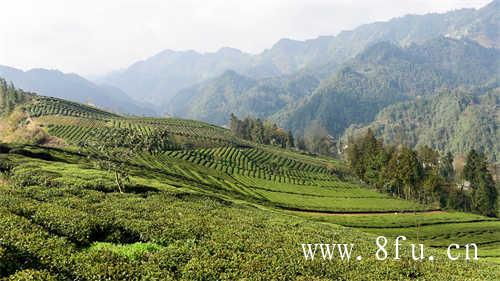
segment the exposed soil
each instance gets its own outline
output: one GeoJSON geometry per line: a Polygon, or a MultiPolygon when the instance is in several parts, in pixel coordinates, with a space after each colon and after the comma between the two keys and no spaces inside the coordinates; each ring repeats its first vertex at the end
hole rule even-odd
{"type": "Polygon", "coordinates": [[[298,211],[294,210],[294,212],[298,212],[306,214],[319,214],[327,216],[360,216],[381,215],[388,215],[409,214],[413,213],[424,214],[434,214],[445,213],[447,212],[441,210],[419,211],[413,211],[391,212],[358,212],[360,213],[352,212],[338,212],[316,211],[298,211]]]}

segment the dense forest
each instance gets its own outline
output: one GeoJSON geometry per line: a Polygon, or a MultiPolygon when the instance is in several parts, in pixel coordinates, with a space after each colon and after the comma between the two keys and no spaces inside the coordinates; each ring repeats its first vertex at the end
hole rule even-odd
{"type": "Polygon", "coordinates": [[[347,130],[343,137],[344,141],[357,135],[363,135],[369,127],[377,136],[384,139],[387,144],[396,145],[403,145],[415,149],[419,146],[428,146],[442,152],[448,151],[456,155],[465,155],[472,149],[483,152],[491,162],[497,161],[500,154],[498,124],[498,107],[500,99],[500,92],[495,83],[482,88],[467,89],[441,90],[437,97],[419,99],[415,101],[396,104],[385,109],[378,115],[375,121],[364,127],[352,126],[347,130]]]}
{"type": "Polygon", "coordinates": [[[446,38],[437,38],[426,42],[420,45],[413,45],[403,48],[388,42],[381,42],[371,46],[347,63],[335,74],[330,78],[324,80],[309,99],[292,110],[281,112],[273,117],[282,126],[290,129],[295,133],[301,134],[312,122],[317,121],[331,134],[335,136],[340,136],[346,128],[353,124],[361,124],[373,121],[376,116],[383,108],[402,101],[413,100],[428,96],[435,96],[438,89],[443,88],[448,88],[452,89],[463,85],[468,86],[482,85],[496,79],[496,75],[500,53],[498,49],[485,48],[472,41],[446,38]]]}
{"type": "Polygon", "coordinates": [[[435,202],[442,208],[473,212],[487,216],[498,216],[497,201],[498,193],[492,176],[488,169],[488,162],[485,155],[472,150],[468,153],[465,165],[460,172],[455,169],[453,163],[454,156],[450,153],[442,155],[427,146],[422,146],[415,150],[402,146],[397,148],[385,145],[381,139],[377,139],[372,131],[368,130],[364,136],[354,140],[348,145],[347,154],[351,169],[360,179],[382,191],[407,200],[415,200],[427,204],[435,202]]]}
{"type": "Polygon", "coordinates": [[[237,73],[233,71],[227,71],[220,76],[182,90],[172,98],[168,106],[168,111],[176,116],[206,121],[215,124],[224,125],[228,123],[230,112],[240,116],[252,116],[256,118],[266,118],[288,107],[306,96],[310,95],[319,84],[319,80],[316,76],[308,74],[299,74],[282,77],[257,80],[237,73]]]}

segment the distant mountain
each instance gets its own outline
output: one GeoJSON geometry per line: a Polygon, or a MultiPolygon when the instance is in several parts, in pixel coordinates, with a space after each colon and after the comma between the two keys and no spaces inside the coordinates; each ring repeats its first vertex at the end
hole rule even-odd
{"type": "Polygon", "coordinates": [[[167,50],[160,53],[143,61],[136,62],[125,70],[116,72],[109,75],[98,81],[118,87],[137,100],[145,100],[156,104],[165,103],[178,91],[194,84],[219,75],[230,69],[238,71],[242,71],[245,66],[249,65],[252,59],[251,55],[243,53],[239,50],[228,48],[223,48],[215,53],[200,54],[194,51],[188,51],[178,52],[167,50]]]}
{"type": "Polygon", "coordinates": [[[499,108],[500,98],[500,90],[497,83],[496,88],[487,90],[481,89],[469,90],[461,89],[440,92],[436,98],[424,98],[409,102],[401,103],[390,106],[383,110],[372,123],[364,127],[354,126],[350,127],[344,135],[344,140],[348,139],[366,132],[367,128],[371,128],[378,136],[383,138],[385,143],[395,145],[402,144],[414,148],[425,145],[443,152],[449,151],[455,154],[465,155],[473,148],[484,153],[493,161],[498,161],[500,156],[500,147],[498,142],[500,135],[498,124],[500,123],[500,112],[499,108]]]}
{"type": "Polygon", "coordinates": [[[223,48],[217,52],[202,54],[192,51],[179,52],[167,50],[145,60],[135,63],[126,69],[112,73],[97,81],[118,87],[137,100],[166,105],[177,92],[183,89],[223,74],[227,70],[232,70],[254,79],[274,77],[292,74],[299,71],[322,68],[324,76],[328,76],[338,69],[339,65],[352,58],[369,46],[379,41],[387,41],[399,46],[407,46],[413,43],[421,44],[431,39],[444,36],[455,38],[468,38],[488,47],[500,47],[500,38],[498,33],[499,11],[499,0],[495,0],[481,9],[463,9],[441,14],[409,15],[384,22],[379,22],[363,25],[351,31],[344,31],[336,36],[324,36],[304,41],[281,39],[269,49],[257,55],[251,55],[232,48],[223,48]]]}
{"type": "Polygon", "coordinates": [[[430,40],[420,45],[414,44],[403,48],[388,42],[375,43],[353,59],[345,63],[336,74],[324,80],[326,66],[311,69],[290,75],[260,79],[251,78],[228,70],[222,75],[179,91],[166,106],[166,110],[176,116],[204,121],[222,125],[227,124],[230,113],[243,117],[247,115],[262,118],[271,118],[298,134],[302,134],[309,125],[316,121],[332,134],[338,136],[350,125],[356,123],[364,123],[372,121],[380,110],[394,103],[422,96],[432,95],[441,87],[453,88],[462,85],[479,85],[495,78],[499,64],[500,53],[498,49],[483,47],[475,42],[467,39],[459,40],[443,37],[430,40]]]}
{"type": "Polygon", "coordinates": [[[265,118],[283,109],[311,93],[319,84],[319,80],[315,77],[311,75],[292,75],[283,77],[262,79],[258,80],[241,75],[233,71],[227,71],[220,76],[180,91],[176,96],[174,96],[167,107],[168,111],[177,116],[185,118],[201,120],[220,125],[228,125],[230,113],[234,113],[238,116],[251,116],[265,118]]]}
{"type": "Polygon", "coordinates": [[[124,113],[140,115],[155,115],[150,106],[141,104],[131,99],[129,96],[119,89],[111,86],[96,85],[89,81],[75,74],[65,74],[57,70],[33,69],[25,72],[21,70],[5,66],[0,66],[0,76],[8,81],[13,82],[17,87],[27,91],[35,92],[42,95],[60,98],[83,103],[91,104],[104,109],[119,113],[124,113]]]}
{"type": "Polygon", "coordinates": [[[286,127],[297,133],[302,133],[312,123],[317,122],[334,136],[340,136],[350,124],[371,122],[380,110],[387,106],[398,102],[434,94],[438,88],[453,88],[463,85],[479,85],[497,79],[500,55],[500,49],[486,48],[470,40],[458,40],[447,38],[439,38],[428,41],[421,45],[413,44],[403,49],[391,43],[385,42],[376,43],[347,63],[331,78],[323,81],[307,101],[291,111],[282,112],[272,117],[286,127]]]}

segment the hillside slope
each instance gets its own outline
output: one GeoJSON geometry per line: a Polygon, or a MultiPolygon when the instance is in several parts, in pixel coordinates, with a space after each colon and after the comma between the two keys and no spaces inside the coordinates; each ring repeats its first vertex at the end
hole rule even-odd
{"type": "MultiPolygon", "coordinates": [[[[138,278],[166,280],[227,280],[259,278],[264,280],[327,279],[409,280],[414,276],[427,279],[478,278],[490,280],[498,276],[498,267],[493,264],[498,257],[500,223],[497,219],[468,214],[437,211],[435,204],[424,204],[395,198],[364,185],[352,176],[344,163],[337,160],[240,140],[228,130],[202,122],[169,118],[123,117],[84,105],[53,98],[35,96],[31,99],[15,101],[16,109],[28,114],[27,122],[39,126],[52,136],[65,141],[56,148],[18,144],[0,145],[0,278],[58,280],[134,280],[138,278]],[[436,257],[435,261],[412,261],[408,255],[401,262],[390,258],[383,262],[374,259],[376,235],[385,234],[390,240],[398,233],[404,233],[411,240],[425,241],[427,254],[436,257]],[[343,261],[337,256],[331,260],[305,260],[300,244],[327,241],[333,238],[338,243],[355,243],[352,259],[343,261]],[[448,243],[468,243],[472,241],[480,245],[481,262],[446,262],[445,250],[448,243]],[[122,191],[117,188],[117,176],[124,173],[128,176],[122,191]],[[362,256],[362,261],[354,260],[357,255],[362,256]]],[[[409,244],[401,247],[401,253],[409,254],[409,244]]]]}
{"type": "Polygon", "coordinates": [[[323,81],[308,100],[293,110],[281,112],[272,118],[281,122],[281,125],[301,134],[314,121],[318,121],[330,134],[339,137],[350,124],[371,122],[379,111],[385,107],[394,103],[422,96],[433,96],[438,88],[453,88],[463,85],[479,85],[497,79],[496,74],[498,69],[500,54],[498,49],[485,48],[470,40],[458,40],[446,38],[439,38],[428,41],[421,45],[414,45],[404,48],[398,47],[387,42],[380,42],[369,47],[355,58],[344,65],[338,73],[328,80],[323,81]]]}
{"type": "Polygon", "coordinates": [[[168,112],[178,117],[200,120],[220,125],[227,125],[231,113],[244,117],[249,116],[260,118],[266,118],[292,105],[296,102],[310,95],[320,82],[316,76],[305,74],[300,74],[256,80],[239,74],[233,71],[228,71],[218,77],[183,90],[176,94],[168,104],[168,112]]]}
{"type": "Polygon", "coordinates": [[[498,161],[500,154],[500,148],[497,140],[500,139],[500,132],[498,127],[500,115],[499,109],[500,95],[498,87],[491,90],[458,90],[441,92],[437,97],[431,99],[426,98],[390,106],[379,113],[374,121],[365,127],[359,128],[353,126],[346,131],[344,139],[361,134],[368,128],[384,139],[386,143],[395,145],[400,144],[415,148],[426,145],[442,152],[450,151],[454,154],[465,155],[472,149],[484,152],[492,162],[498,161]]]}

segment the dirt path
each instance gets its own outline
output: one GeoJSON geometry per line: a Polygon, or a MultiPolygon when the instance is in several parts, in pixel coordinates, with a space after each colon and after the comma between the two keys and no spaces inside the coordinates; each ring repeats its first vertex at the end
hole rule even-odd
{"type": "Polygon", "coordinates": [[[413,211],[391,212],[361,212],[357,213],[353,212],[339,212],[317,211],[307,211],[291,210],[296,213],[309,214],[319,215],[330,216],[362,216],[383,215],[388,215],[409,214],[415,213],[420,214],[436,214],[445,213],[447,212],[441,210],[419,211],[413,211]]]}

